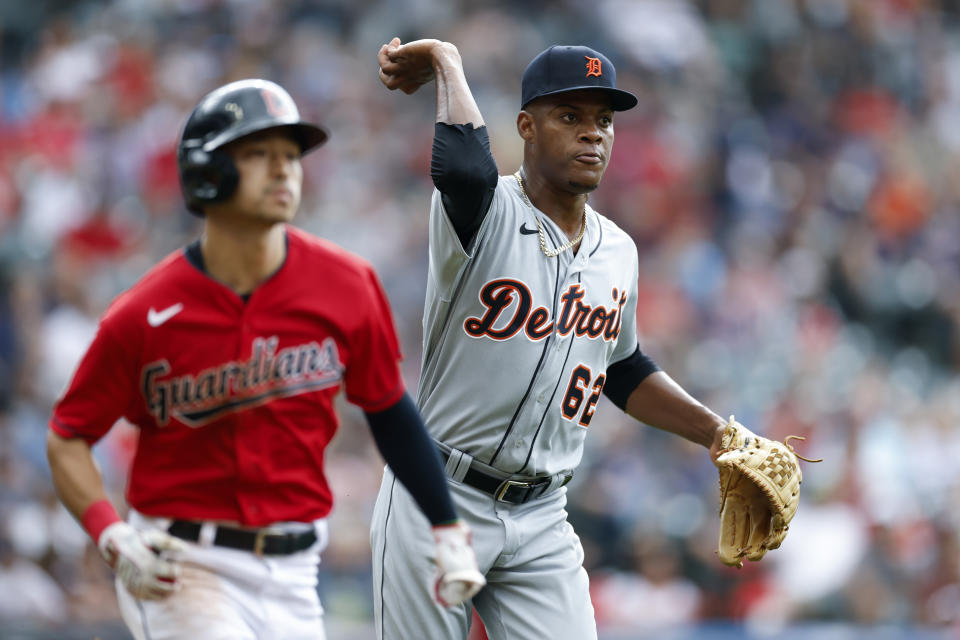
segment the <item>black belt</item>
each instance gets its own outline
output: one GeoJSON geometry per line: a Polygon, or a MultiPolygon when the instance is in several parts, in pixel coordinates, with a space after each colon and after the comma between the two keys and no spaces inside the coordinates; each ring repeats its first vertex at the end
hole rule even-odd
{"type": "MultiPolygon", "coordinates": [[[[269,529],[249,530],[220,525],[217,525],[213,541],[214,545],[249,551],[259,555],[289,555],[307,549],[317,541],[317,535],[313,529],[295,533],[284,533],[269,529]]],[[[175,537],[194,542],[199,541],[202,524],[197,522],[175,520],[168,529],[169,533],[175,537]]]]}
{"type": "MultiPolygon", "coordinates": [[[[552,483],[553,476],[531,478],[527,480],[505,479],[491,475],[471,465],[462,479],[463,483],[486,493],[492,496],[499,501],[512,504],[523,504],[544,495],[552,483]]],[[[446,463],[450,456],[448,452],[438,449],[442,458],[446,463]]],[[[566,475],[559,487],[563,486],[571,480],[572,473],[566,475]]]]}

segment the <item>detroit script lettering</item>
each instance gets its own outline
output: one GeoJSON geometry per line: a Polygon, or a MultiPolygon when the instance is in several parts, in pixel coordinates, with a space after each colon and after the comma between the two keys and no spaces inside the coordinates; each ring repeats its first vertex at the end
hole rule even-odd
{"type": "Polygon", "coordinates": [[[559,335],[564,336],[572,332],[577,336],[594,339],[601,338],[605,341],[615,341],[619,335],[622,322],[622,308],[626,301],[626,292],[613,287],[611,294],[613,305],[607,307],[600,305],[594,306],[584,303],[585,291],[579,284],[570,285],[560,298],[561,306],[556,321],[551,319],[549,310],[543,306],[534,307],[530,288],[519,280],[503,278],[490,281],[483,286],[479,297],[486,310],[481,317],[468,317],[464,323],[465,333],[476,338],[487,337],[496,340],[507,340],[523,330],[531,340],[538,341],[550,335],[555,329],[559,335]]]}

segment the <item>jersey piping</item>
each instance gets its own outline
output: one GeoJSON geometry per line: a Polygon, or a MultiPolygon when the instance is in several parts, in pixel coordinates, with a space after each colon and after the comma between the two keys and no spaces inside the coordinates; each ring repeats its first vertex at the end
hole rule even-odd
{"type": "Polygon", "coordinates": [[[598,238],[595,246],[591,252],[590,252],[588,257],[592,257],[597,251],[600,247],[602,243],[603,235],[603,226],[597,216],[596,212],[594,212],[594,216],[597,217],[598,238]]]}
{"type": "MultiPolygon", "coordinates": [[[[422,406],[425,398],[422,394],[429,388],[433,388],[432,379],[437,370],[433,357],[442,351],[442,347],[449,335],[451,325],[450,318],[462,292],[476,263],[474,259],[469,259],[464,269],[458,277],[457,286],[449,302],[443,319],[441,323],[442,328],[434,345],[430,346],[424,357],[424,372],[427,372],[419,386],[418,397],[418,405],[422,406]]],[[[484,238],[475,236],[474,241],[476,245],[473,256],[477,255],[482,248],[484,238]]]]}
{"type": "MultiPolygon", "coordinates": [[[[527,456],[521,468],[516,473],[520,473],[528,466],[537,440],[548,415],[551,410],[551,404],[556,396],[556,390],[560,387],[565,374],[566,368],[574,342],[571,338],[568,344],[567,352],[565,356],[563,365],[560,369],[556,384],[550,396],[550,400],[545,408],[540,420],[536,431],[531,441],[527,456]]],[[[578,273],[578,283],[582,283],[582,278],[578,273]]]]}
{"type": "MultiPolygon", "coordinates": [[[[456,288],[448,303],[446,312],[441,323],[442,330],[435,344],[430,346],[425,358],[425,362],[430,363],[434,354],[442,350],[442,346],[449,334],[450,320],[450,316],[463,290],[476,263],[473,259],[467,261],[462,273],[458,276],[458,280],[456,288]]],[[[483,242],[481,238],[476,241],[476,246],[473,255],[476,256],[482,248],[483,242]]]]}
{"type": "MultiPolygon", "coordinates": [[[[545,358],[551,345],[551,341],[555,335],[555,330],[546,339],[539,359],[523,396],[517,406],[509,424],[494,454],[488,464],[492,465],[502,450],[514,427],[517,419],[523,407],[527,400],[542,367],[545,358]]],[[[552,307],[552,316],[556,318],[557,304],[557,296],[560,278],[560,260],[557,256],[556,265],[556,273],[554,287],[552,295],[553,302],[552,307]]],[[[555,246],[559,246],[552,230],[548,228],[546,230],[555,246]]],[[[525,467],[529,459],[530,453],[521,469],[525,467]]]]}

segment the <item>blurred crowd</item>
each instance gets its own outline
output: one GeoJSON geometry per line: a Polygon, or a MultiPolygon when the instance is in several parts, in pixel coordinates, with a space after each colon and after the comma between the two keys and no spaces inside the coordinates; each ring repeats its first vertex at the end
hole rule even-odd
{"type": "MultiPolygon", "coordinates": [[[[333,133],[328,145],[304,161],[307,186],[297,224],[361,254],[377,267],[395,310],[410,388],[418,382],[434,96],[431,86],[412,97],[386,91],[377,79],[376,51],[391,38],[435,37],[455,42],[488,127],[501,174],[513,173],[522,158],[515,127],[520,75],[527,62],[548,44],[586,44],[605,52],[617,66],[619,85],[640,95],[639,108],[617,115],[615,149],[604,183],[589,201],[633,236],[640,252],[639,326],[642,348],[698,399],[769,437],[804,436],[797,449],[823,463],[805,465],[801,506],[783,548],[738,571],[716,560],[718,491],[715,470],[702,448],[633,422],[604,400],[592,424],[583,463],[569,487],[569,512],[584,546],[601,631],[649,631],[727,617],[766,630],[807,621],[846,621],[864,625],[960,627],[960,309],[960,3],[953,0],[609,0],[578,1],[378,0],[50,0],[0,4],[0,627],[27,623],[44,628],[117,620],[111,573],[53,493],[44,452],[45,421],[111,299],[166,254],[190,242],[201,227],[182,205],[174,158],[177,132],[197,98],[223,82],[246,77],[270,77],[292,92],[306,118],[323,122],[333,133]]],[[[331,543],[321,567],[321,595],[331,616],[362,621],[372,616],[367,527],[382,468],[361,414],[344,404],[342,426],[327,462],[336,497],[331,543]]],[[[121,422],[95,450],[115,502],[122,505],[125,471],[136,441],[136,429],[121,422]]]]}

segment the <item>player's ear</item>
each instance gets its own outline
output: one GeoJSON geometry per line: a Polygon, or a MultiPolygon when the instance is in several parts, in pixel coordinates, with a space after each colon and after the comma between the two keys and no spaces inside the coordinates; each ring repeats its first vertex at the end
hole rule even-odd
{"type": "Polygon", "coordinates": [[[536,139],[533,115],[529,112],[525,110],[521,110],[518,114],[517,119],[517,129],[520,136],[527,144],[533,144],[536,139]]]}

